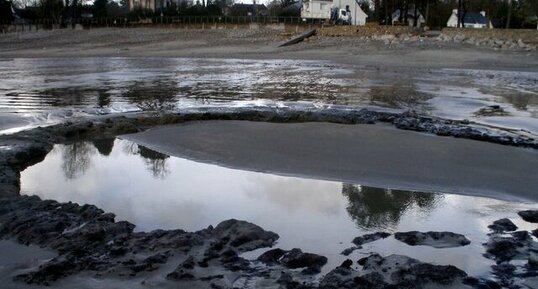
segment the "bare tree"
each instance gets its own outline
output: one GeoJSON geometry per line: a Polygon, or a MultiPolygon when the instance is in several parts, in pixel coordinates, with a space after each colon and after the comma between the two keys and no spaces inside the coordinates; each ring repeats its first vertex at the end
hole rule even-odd
{"type": "Polygon", "coordinates": [[[73,179],[78,177],[82,175],[87,171],[91,164],[91,159],[95,151],[94,146],[89,142],[76,142],[70,145],[66,145],[62,147],[62,155],[63,161],[62,168],[67,179],[73,179]]]}

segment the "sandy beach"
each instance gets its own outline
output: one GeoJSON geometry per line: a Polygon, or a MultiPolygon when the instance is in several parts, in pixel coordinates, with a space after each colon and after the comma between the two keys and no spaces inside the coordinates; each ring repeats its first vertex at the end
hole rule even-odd
{"type": "Polygon", "coordinates": [[[87,30],[73,30],[69,29],[46,31],[4,34],[0,38],[0,58],[27,57],[203,57],[251,59],[283,59],[328,60],[338,63],[427,69],[432,68],[466,68],[535,70],[538,65],[537,51],[507,51],[464,44],[439,42],[434,39],[424,39],[415,42],[396,45],[387,45],[380,41],[368,41],[355,37],[329,37],[319,36],[293,46],[277,47],[290,34],[278,30],[266,29],[221,29],[220,30],[143,28],[123,29],[115,28],[102,28],[87,30]]]}

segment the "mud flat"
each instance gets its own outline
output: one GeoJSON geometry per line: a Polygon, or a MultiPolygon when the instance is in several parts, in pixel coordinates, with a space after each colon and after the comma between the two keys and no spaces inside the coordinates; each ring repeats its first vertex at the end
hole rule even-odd
{"type": "Polygon", "coordinates": [[[224,121],[206,121],[157,128],[141,133],[122,137],[169,154],[208,162],[212,162],[231,167],[290,175],[296,175],[408,190],[433,191],[484,196],[503,199],[537,201],[538,197],[532,188],[537,188],[538,153],[534,150],[509,147],[462,139],[439,137],[399,130],[383,125],[349,125],[322,123],[279,124],[258,122],[224,121]]]}

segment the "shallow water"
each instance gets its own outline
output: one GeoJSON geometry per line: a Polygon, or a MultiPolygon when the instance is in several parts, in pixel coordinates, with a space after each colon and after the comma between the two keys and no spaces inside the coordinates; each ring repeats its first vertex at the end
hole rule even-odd
{"type": "Polygon", "coordinates": [[[438,70],[399,68],[385,68],[337,64],[324,61],[277,60],[200,59],[194,58],[46,58],[1,60],[0,81],[0,130],[12,129],[55,123],[73,117],[145,110],[177,110],[205,107],[290,107],[294,108],[338,105],[403,110],[414,110],[424,114],[456,119],[470,119],[481,123],[527,130],[538,134],[538,72],[447,69],[438,70]],[[508,114],[501,117],[476,115],[478,109],[495,104],[501,105],[508,114]]]}
{"type": "MultiPolygon", "coordinates": [[[[492,262],[481,255],[485,252],[482,245],[487,239],[487,225],[502,217],[509,217],[522,230],[536,229],[516,215],[519,210],[536,207],[536,204],[525,204],[458,195],[401,191],[334,182],[276,175],[231,169],[165,155],[128,141],[116,139],[104,139],[91,142],[81,142],[68,145],[56,145],[43,161],[21,172],[21,193],[64,202],[71,201],[83,204],[92,204],[117,215],[116,220],[127,220],[137,225],[136,230],[145,231],[161,228],[166,229],[180,228],[188,230],[198,230],[230,218],[248,220],[280,235],[277,247],[288,249],[299,247],[305,251],[321,254],[329,258],[329,264],[323,267],[325,273],[348,258],[355,260],[373,251],[384,255],[396,253],[410,256],[427,262],[456,265],[472,275],[488,276],[492,262]],[[473,243],[462,248],[438,249],[423,246],[412,247],[398,241],[392,237],[367,244],[348,257],[338,254],[344,249],[352,246],[352,238],[366,233],[380,231],[394,232],[411,230],[428,231],[450,231],[466,235],[473,243]]],[[[245,254],[249,258],[256,258],[266,248],[245,254]]]]}

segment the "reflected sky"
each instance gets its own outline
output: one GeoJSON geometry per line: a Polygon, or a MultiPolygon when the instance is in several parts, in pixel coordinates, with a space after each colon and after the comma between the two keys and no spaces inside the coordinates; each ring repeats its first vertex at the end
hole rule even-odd
{"type": "MultiPolygon", "coordinates": [[[[148,110],[176,110],[212,106],[286,106],[299,102],[311,104],[338,105],[413,110],[423,114],[455,119],[470,119],[487,124],[526,129],[538,133],[538,72],[501,71],[454,69],[428,69],[412,71],[400,68],[383,68],[366,66],[338,64],[325,61],[287,60],[249,60],[227,59],[172,58],[37,58],[33,59],[15,59],[3,61],[0,73],[0,114],[15,114],[20,117],[26,117],[28,121],[40,124],[77,116],[148,110]],[[478,117],[474,115],[481,107],[500,103],[508,114],[502,117],[478,117]]],[[[0,118],[0,130],[4,121],[0,118]]]]}
{"type": "MultiPolygon", "coordinates": [[[[330,264],[323,269],[334,268],[347,258],[339,254],[344,249],[352,246],[351,240],[359,235],[380,230],[390,232],[417,230],[451,231],[464,234],[472,241],[471,245],[460,248],[438,249],[421,246],[413,247],[405,245],[392,237],[365,245],[363,249],[354,252],[350,257],[354,260],[370,252],[405,254],[429,262],[455,265],[474,275],[487,275],[492,261],[482,257],[483,249],[481,244],[487,240],[487,225],[502,217],[509,217],[522,229],[535,229],[515,215],[518,210],[535,206],[535,204],[521,204],[468,196],[413,192],[374,188],[358,185],[237,170],[165,155],[124,140],[103,139],[90,142],[80,142],[67,145],[56,145],[43,162],[28,168],[21,173],[22,193],[62,201],[93,204],[117,215],[117,220],[127,220],[137,225],[137,230],[182,228],[188,230],[198,230],[230,218],[246,220],[278,233],[281,237],[277,246],[286,249],[297,247],[327,256],[330,264]]],[[[256,257],[260,252],[247,253],[247,257],[256,257]]]]}

